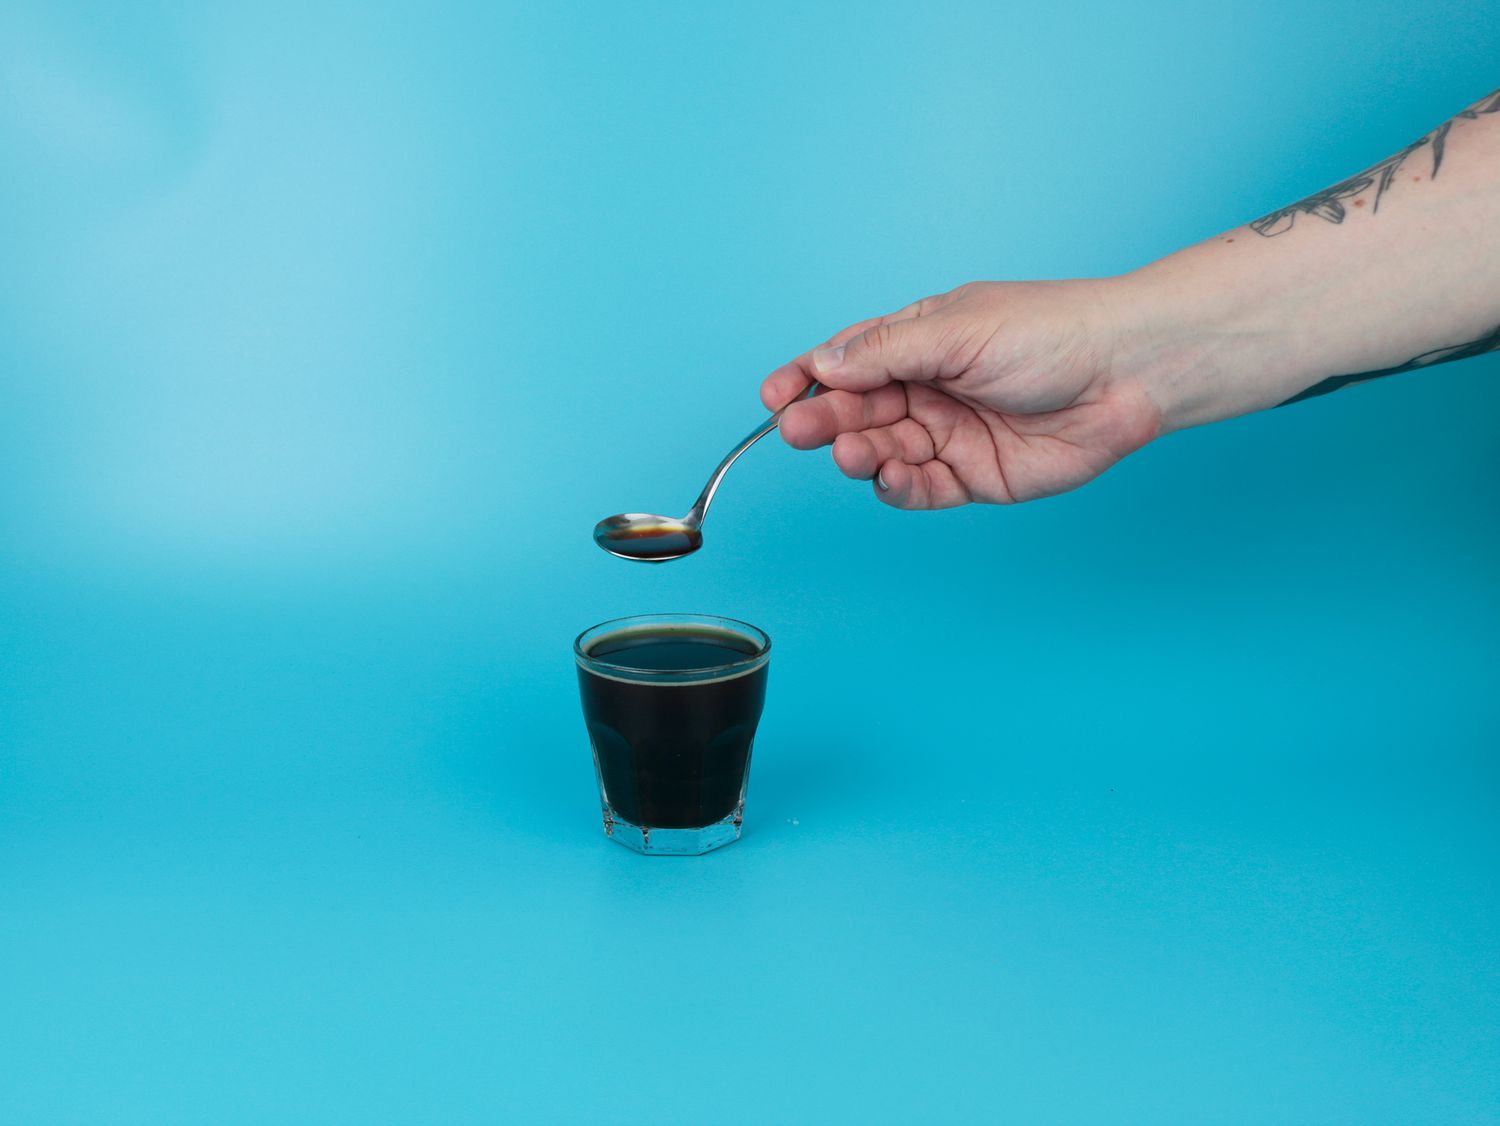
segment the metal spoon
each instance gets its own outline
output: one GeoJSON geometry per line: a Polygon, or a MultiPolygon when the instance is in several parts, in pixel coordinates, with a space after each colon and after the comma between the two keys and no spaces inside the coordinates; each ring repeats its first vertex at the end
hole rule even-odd
{"type": "MultiPolygon", "coordinates": [[[[716,468],[689,512],[680,519],[645,513],[622,513],[605,518],[597,523],[593,532],[594,541],[604,550],[620,558],[648,562],[663,562],[681,558],[697,550],[702,544],[701,526],[719,485],[732,464],[756,442],[776,428],[786,407],[773,414],[732,449],[716,468]]],[[[805,394],[810,397],[819,387],[814,383],[805,394]]]]}

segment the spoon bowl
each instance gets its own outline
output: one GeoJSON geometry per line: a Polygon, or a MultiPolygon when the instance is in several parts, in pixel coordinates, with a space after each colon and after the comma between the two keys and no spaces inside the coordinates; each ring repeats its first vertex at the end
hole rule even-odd
{"type": "Polygon", "coordinates": [[[700,527],[683,519],[640,513],[622,513],[598,521],[592,535],[598,547],[618,557],[641,562],[665,562],[681,558],[698,549],[702,542],[700,527]]]}
{"type": "MultiPolygon", "coordinates": [[[[664,562],[682,558],[696,551],[702,544],[702,523],[720,483],[734,461],[753,444],[776,428],[784,410],[784,406],[743,439],[723,460],[714,471],[691,510],[681,519],[642,513],[622,513],[605,518],[595,525],[593,537],[598,547],[620,558],[644,562],[664,562]]],[[[813,383],[805,394],[811,396],[817,392],[819,384],[813,383]]]]}

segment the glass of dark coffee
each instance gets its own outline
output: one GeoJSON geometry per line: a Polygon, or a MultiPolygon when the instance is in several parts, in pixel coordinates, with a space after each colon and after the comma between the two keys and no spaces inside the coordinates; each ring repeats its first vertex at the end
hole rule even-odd
{"type": "Polygon", "coordinates": [[[771,641],[763,631],[745,623],[713,615],[661,614],[615,619],[584,631],[574,642],[584,717],[593,748],[605,831],[614,841],[646,854],[698,855],[739,839],[753,741],[764,701],[771,641]]]}

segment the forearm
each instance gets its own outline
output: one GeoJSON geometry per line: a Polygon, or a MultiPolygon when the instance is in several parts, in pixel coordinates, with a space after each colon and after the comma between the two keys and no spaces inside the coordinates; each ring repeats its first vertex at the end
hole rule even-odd
{"type": "Polygon", "coordinates": [[[1339,388],[1347,383],[1500,348],[1500,95],[1491,95],[1374,168],[1275,213],[1170,256],[1118,280],[1114,305],[1118,335],[1115,377],[1140,382],[1161,410],[1164,431],[1209,422],[1339,388]]]}

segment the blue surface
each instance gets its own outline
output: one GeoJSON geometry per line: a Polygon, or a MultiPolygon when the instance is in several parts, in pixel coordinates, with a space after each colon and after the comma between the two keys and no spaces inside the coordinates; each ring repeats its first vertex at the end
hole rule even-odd
{"type": "Polygon", "coordinates": [[[587,536],[594,519],[620,509],[683,510],[724,448],[761,416],[754,389],[765,371],[846,322],[972,278],[1114,273],[1283,203],[1381,157],[1494,85],[1500,30],[1485,4],[1218,5],[451,7],[5,5],[0,31],[0,1122],[1457,1123],[1500,1121],[1500,528],[1496,506],[1500,357],[1472,361],[1164,440],[1077,494],[1017,509],[906,515],[883,508],[820,455],[759,447],[725,483],[700,557],[651,570],[607,559],[587,536]],[[777,643],[743,841],[701,861],[646,860],[604,841],[567,647],[579,629],[616,614],[671,609],[718,611],[763,625],[777,643]]]}

